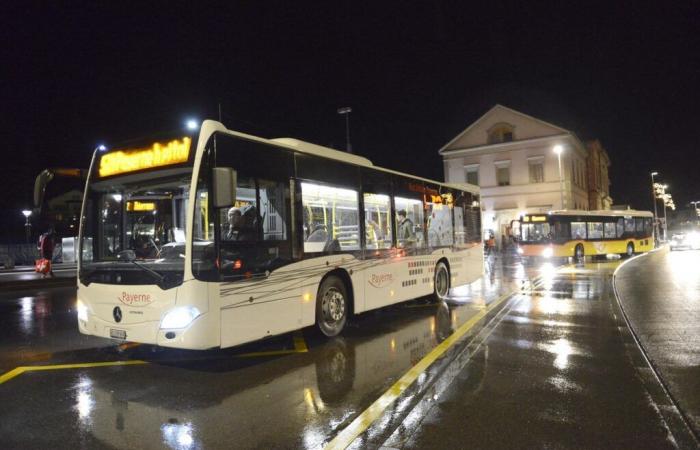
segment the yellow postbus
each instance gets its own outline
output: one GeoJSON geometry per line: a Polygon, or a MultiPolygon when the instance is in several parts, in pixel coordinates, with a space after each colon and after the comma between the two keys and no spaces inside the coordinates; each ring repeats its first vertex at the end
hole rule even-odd
{"type": "Polygon", "coordinates": [[[653,216],[651,212],[631,210],[611,210],[597,211],[561,210],[540,214],[525,214],[512,223],[513,235],[517,243],[517,251],[521,256],[551,258],[572,257],[580,261],[586,256],[614,254],[631,255],[652,250],[654,246],[653,231],[653,216]]]}

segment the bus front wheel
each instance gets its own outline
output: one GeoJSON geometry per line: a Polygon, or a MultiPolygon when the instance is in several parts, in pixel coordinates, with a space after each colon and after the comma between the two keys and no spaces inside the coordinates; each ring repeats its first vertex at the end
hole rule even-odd
{"type": "Polygon", "coordinates": [[[583,245],[582,244],[578,244],[577,246],[576,244],[574,255],[575,261],[579,262],[583,262],[585,257],[583,245]]]}
{"type": "Polygon", "coordinates": [[[626,255],[629,257],[633,256],[635,252],[634,251],[634,246],[632,242],[628,243],[626,251],[626,255]]]}
{"type": "Polygon", "coordinates": [[[320,287],[317,295],[316,310],[316,319],[318,327],[323,334],[328,337],[334,337],[341,333],[347,321],[348,309],[348,298],[346,286],[341,279],[335,276],[329,276],[323,282],[320,287]]]}
{"type": "Polygon", "coordinates": [[[448,296],[450,284],[450,277],[448,268],[444,262],[440,261],[435,267],[434,282],[434,287],[433,300],[436,302],[441,302],[448,296]]]}

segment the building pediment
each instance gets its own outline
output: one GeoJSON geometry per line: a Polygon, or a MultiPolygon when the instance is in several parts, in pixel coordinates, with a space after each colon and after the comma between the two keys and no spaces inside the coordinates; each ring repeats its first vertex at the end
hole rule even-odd
{"type": "Polygon", "coordinates": [[[447,144],[439,150],[440,155],[451,151],[509,142],[523,141],[571,133],[568,130],[506,107],[501,105],[496,105],[474,122],[447,144]]]}

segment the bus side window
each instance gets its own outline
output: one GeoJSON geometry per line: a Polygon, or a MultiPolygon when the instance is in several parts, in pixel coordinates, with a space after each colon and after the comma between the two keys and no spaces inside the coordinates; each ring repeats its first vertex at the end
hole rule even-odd
{"type": "Polygon", "coordinates": [[[586,239],[586,222],[571,222],[571,239],[586,239]]]}
{"type": "Polygon", "coordinates": [[[624,232],[624,219],[622,218],[618,218],[616,224],[616,236],[617,238],[621,238],[623,236],[624,232]]]}
{"type": "Polygon", "coordinates": [[[616,237],[616,223],[614,222],[605,222],[604,225],[604,237],[607,239],[612,239],[616,237]]]}
{"type": "Polygon", "coordinates": [[[354,190],[321,185],[302,181],[302,205],[305,211],[305,234],[304,253],[335,253],[343,251],[360,250],[360,234],[358,193],[354,190]]]}

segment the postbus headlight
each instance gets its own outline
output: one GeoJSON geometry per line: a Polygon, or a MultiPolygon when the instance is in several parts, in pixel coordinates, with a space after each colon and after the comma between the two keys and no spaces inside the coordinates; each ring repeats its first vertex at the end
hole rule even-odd
{"type": "Polygon", "coordinates": [[[200,315],[200,311],[196,307],[190,306],[184,307],[177,307],[168,312],[164,317],[161,323],[161,329],[178,329],[187,327],[194,319],[200,315]]]}
{"type": "Polygon", "coordinates": [[[80,321],[87,322],[88,320],[88,309],[86,305],[80,300],[78,298],[76,305],[77,312],[77,316],[80,321]]]}
{"type": "Polygon", "coordinates": [[[543,257],[547,258],[551,258],[553,255],[553,249],[550,247],[548,247],[544,249],[542,253],[543,257]]]}

